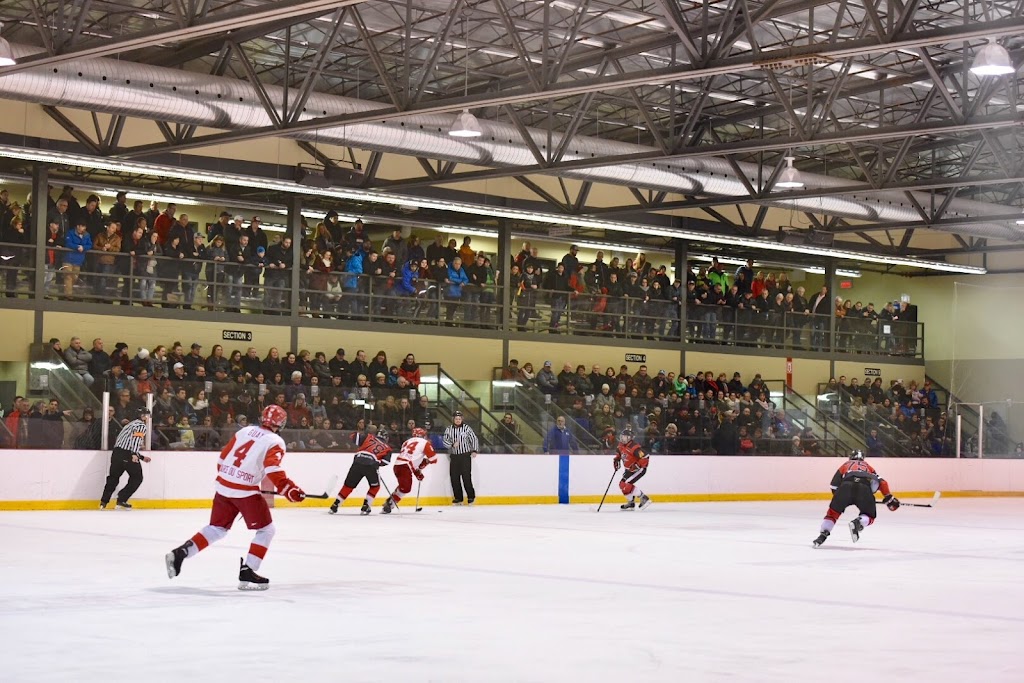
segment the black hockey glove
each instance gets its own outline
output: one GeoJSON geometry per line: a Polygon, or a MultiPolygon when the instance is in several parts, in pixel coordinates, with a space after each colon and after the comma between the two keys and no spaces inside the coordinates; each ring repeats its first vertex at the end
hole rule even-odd
{"type": "Polygon", "coordinates": [[[884,496],[882,502],[887,506],[889,510],[893,511],[897,510],[900,506],[900,501],[896,497],[891,494],[887,494],[889,495],[884,496]]]}

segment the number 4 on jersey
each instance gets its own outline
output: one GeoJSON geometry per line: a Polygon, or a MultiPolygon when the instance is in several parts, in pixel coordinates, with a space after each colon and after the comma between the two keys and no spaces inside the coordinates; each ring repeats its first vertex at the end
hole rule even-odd
{"type": "MultiPolygon", "coordinates": [[[[236,457],[232,466],[238,468],[242,463],[255,442],[251,440],[235,449],[232,454],[236,457]]],[[[221,459],[225,461],[228,456],[228,451],[225,452],[221,459]]]]}

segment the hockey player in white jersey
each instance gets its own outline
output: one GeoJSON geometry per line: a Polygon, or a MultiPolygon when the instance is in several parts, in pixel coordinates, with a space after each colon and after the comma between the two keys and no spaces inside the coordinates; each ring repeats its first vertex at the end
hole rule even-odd
{"type": "Polygon", "coordinates": [[[241,514],[248,528],[256,532],[246,558],[240,561],[238,590],[267,590],[270,581],[256,573],[275,534],[275,529],[269,507],[260,492],[260,485],[265,477],[269,478],[279,493],[291,502],[301,502],[306,494],[288,478],[280,465],[287,447],[277,432],[287,423],[287,413],[278,405],[269,405],[263,411],[260,425],[244,427],[236,433],[222,451],[218,462],[216,484],[209,525],[203,528],[182,545],[167,553],[165,561],[169,578],[179,576],[183,560],[195,555],[227,534],[237,516],[241,514]]]}
{"type": "Polygon", "coordinates": [[[412,480],[414,476],[420,482],[424,477],[423,471],[428,465],[436,463],[436,454],[428,439],[427,431],[422,428],[415,428],[412,432],[412,437],[404,442],[398,454],[394,468],[398,485],[392,496],[387,500],[382,510],[382,514],[389,514],[401,499],[412,491],[412,480]]]}

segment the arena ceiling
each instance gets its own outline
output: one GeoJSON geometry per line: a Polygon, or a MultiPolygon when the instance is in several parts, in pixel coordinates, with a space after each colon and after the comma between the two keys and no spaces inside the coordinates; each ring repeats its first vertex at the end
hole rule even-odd
{"type": "Polygon", "coordinates": [[[224,144],[282,138],[300,147],[311,161],[343,168],[362,167],[352,184],[370,190],[534,205],[547,212],[670,226],[701,217],[701,229],[748,238],[810,228],[839,244],[869,252],[977,262],[986,254],[1021,248],[1024,166],[1020,74],[980,77],[969,71],[978,50],[991,40],[1005,46],[1016,69],[1024,58],[1024,0],[986,2],[903,0],[731,0],[696,2],[673,0],[80,0],[7,0],[0,6],[1,36],[11,43],[19,61],[0,70],[0,98],[33,102],[67,131],[87,154],[123,159],[187,158],[224,144]],[[484,134],[478,138],[451,138],[447,132],[463,109],[474,114],[484,134]],[[791,155],[805,186],[787,191],[776,185],[791,155]],[[138,119],[151,128],[152,141],[126,140],[124,129],[138,119]]]}

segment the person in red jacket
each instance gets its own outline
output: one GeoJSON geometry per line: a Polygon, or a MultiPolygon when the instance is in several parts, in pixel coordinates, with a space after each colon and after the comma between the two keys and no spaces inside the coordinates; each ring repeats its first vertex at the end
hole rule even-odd
{"type": "Polygon", "coordinates": [[[413,387],[418,389],[421,381],[420,368],[416,362],[413,354],[407,354],[399,369],[399,376],[404,377],[413,387]]]}
{"type": "Polygon", "coordinates": [[[827,539],[835,524],[848,506],[855,505],[861,514],[848,524],[853,542],[857,542],[863,529],[874,522],[876,515],[876,501],[873,494],[879,490],[883,495],[883,502],[890,510],[895,511],[900,507],[900,501],[892,495],[885,479],[881,478],[873,467],[865,461],[863,451],[853,450],[847,460],[834,474],[831,483],[833,494],[829,507],[820,528],[820,534],[812,543],[814,548],[820,547],[827,539]]]}
{"type": "Polygon", "coordinates": [[[617,437],[619,442],[613,464],[616,471],[623,467],[624,471],[619,486],[622,493],[628,501],[619,507],[623,510],[631,510],[637,507],[644,510],[651,502],[650,498],[634,484],[645,475],[649,464],[649,456],[634,439],[634,432],[632,427],[626,426],[617,437]]]}

